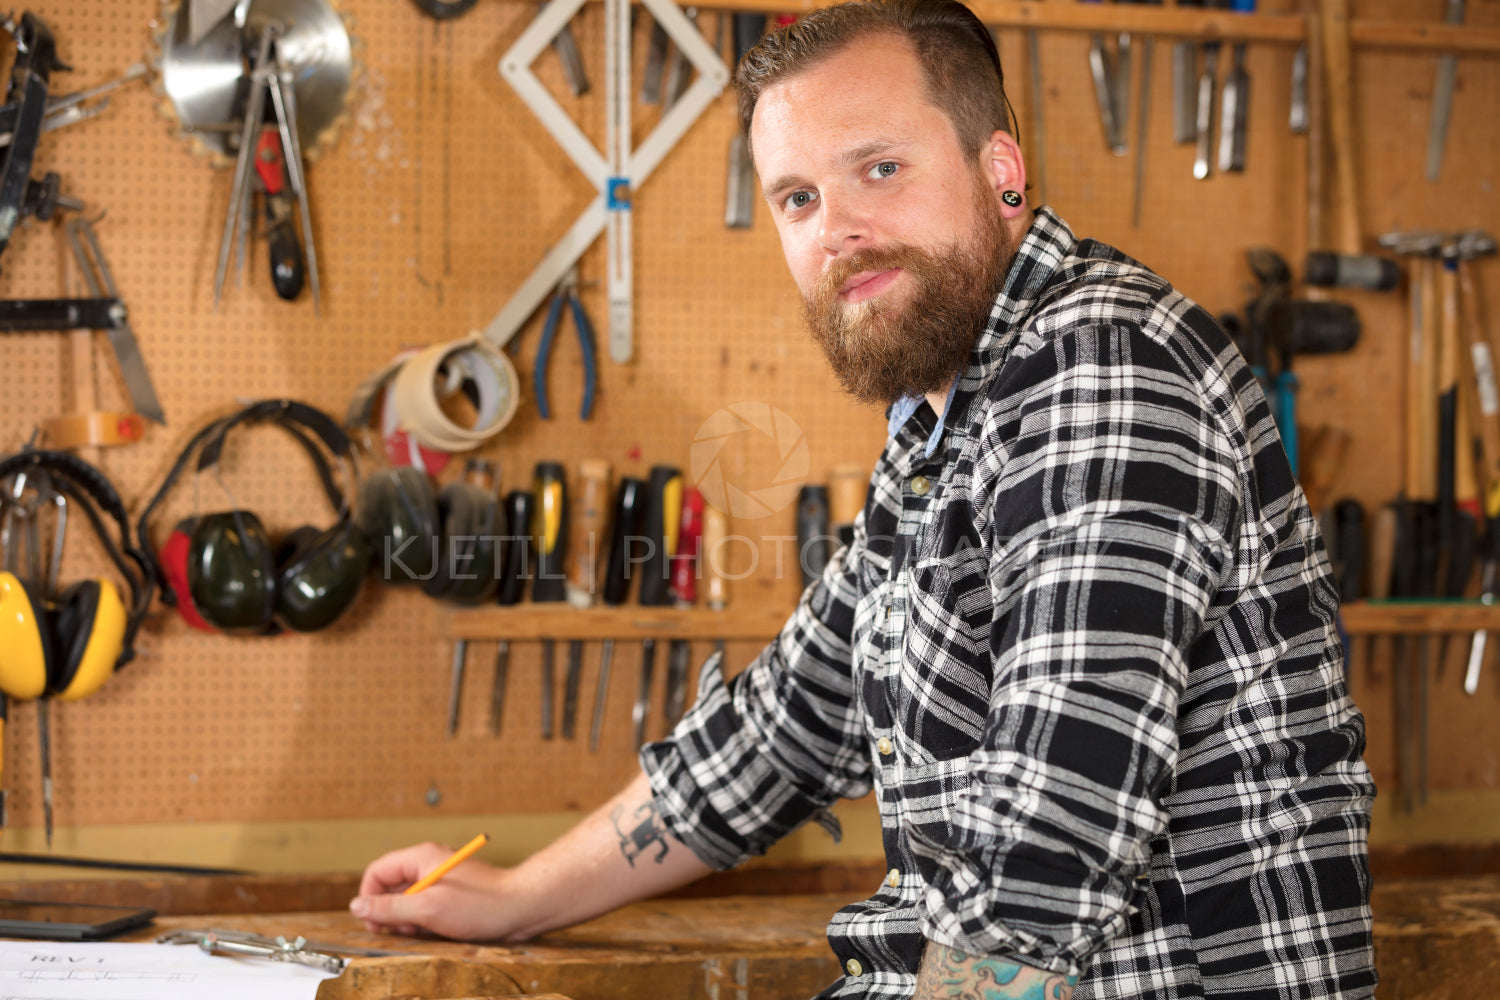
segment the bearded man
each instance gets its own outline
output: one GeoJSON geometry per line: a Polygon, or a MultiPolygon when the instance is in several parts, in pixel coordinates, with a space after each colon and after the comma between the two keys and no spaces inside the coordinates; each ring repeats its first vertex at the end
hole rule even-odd
{"type": "Polygon", "coordinates": [[[418,896],[394,896],[449,853],[428,844],[374,861],[351,908],[374,929],[427,929],[457,938],[522,939],[749,859],[838,799],[876,793],[890,873],[877,893],[836,913],[828,934],[844,974],[823,997],[1365,997],[1374,991],[1366,838],[1373,787],[1361,758],[1364,726],[1343,685],[1336,596],[1313,518],[1292,476],[1262,392],[1234,347],[1210,316],[1140,264],[1093,240],[1079,240],[1052,210],[1025,208],[1025,163],[1010,128],[997,51],[985,27],[953,0],[872,0],[819,10],[765,38],[737,68],[740,118],[812,332],[851,395],[888,406],[890,435],[854,533],[769,647],[730,683],[709,672],[695,707],[667,740],[643,748],[641,777],[562,839],[512,871],[470,864],[418,896]]]}

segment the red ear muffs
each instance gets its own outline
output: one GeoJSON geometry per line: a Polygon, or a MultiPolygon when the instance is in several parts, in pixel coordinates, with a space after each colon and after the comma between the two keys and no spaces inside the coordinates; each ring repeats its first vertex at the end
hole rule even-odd
{"type": "Polygon", "coordinates": [[[187,566],[195,518],[187,518],[177,524],[158,554],[163,581],[162,596],[165,602],[176,606],[184,621],[195,629],[212,632],[217,630],[202,617],[194,604],[188,582],[188,571],[187,566]]]}

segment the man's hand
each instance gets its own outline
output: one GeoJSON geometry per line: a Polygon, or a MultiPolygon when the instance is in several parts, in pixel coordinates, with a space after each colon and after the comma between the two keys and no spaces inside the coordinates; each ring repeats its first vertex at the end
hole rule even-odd
{"type": "Polygon", "coordinates": [[[1078,979],[1019,963],[1008,959],[976,955],[929,942],[919,972],[914,1000],[1053,1000],[1068,1000],[1078,979]]]}
{"type": "Polygon", "coordinates": [[[515,868],[501,869],[472,859],[461,864],[432,887],[408,897],[401,892],[452,855],[452,850],[430,842],[385,854],[368,866],[349,910],[373,932],[412,934],[426,932],[465,941],[524,940],[589,919],[627,903],[668,891],[707,874],[710,869],[669,832],[658,813],[646,775],[638,774],[628,787],[550,845],[515,868]]]}
{"type": "Polygon", "coordinates": [[[351,914],[362,919],[369,931],[413,935],[424,931],[459,940],[497,940],[511,936],[521,924],[516,915],[523,907],[506,904],[505,871],[475,860],[466,861],[428,889],[408,897],[401,892],[440,864],[454,852],[449,848],[433,843],[424,843],[385,854],[367,866],[360,884],[359,896],[350,903],[351,914]]]}

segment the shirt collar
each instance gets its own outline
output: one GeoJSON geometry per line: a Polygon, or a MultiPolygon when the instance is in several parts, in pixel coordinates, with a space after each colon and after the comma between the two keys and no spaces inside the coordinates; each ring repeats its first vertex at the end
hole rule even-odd
{"type": "Polygon", "coordinates": [[[1047,205],[1037,209],[1031,226],[1017,251],[983,330],[977,339],[961,377],[950,388],[943,412],[932,429],[924,436],[919,422],[907,426],[924,402],[924,397],[904,397],[893,404],[888,413],[888,434],[894,440],[906,430],[911,432],[910,446],[921,448],[922,457],[931,457],[940,442],[950,413],[963,411],[971,397],[986,383],[1008,352],[1017,323],[1033,311],[1037,297],[1050,281],[1058,267],[1078,244],[1069,226],[1047,205]]]}

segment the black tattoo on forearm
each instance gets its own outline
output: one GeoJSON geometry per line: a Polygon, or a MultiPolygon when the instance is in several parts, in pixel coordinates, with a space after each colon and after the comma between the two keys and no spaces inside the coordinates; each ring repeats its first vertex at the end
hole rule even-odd
{"type": "Polygon", "coordinates": [[[1069,1000],[1078,977],[1064,975],[1001,958],[970,954],[960,950],[929,943],[919,973],[914,1000],[1069,1000]]]}
{"type": "Polygon", "coordinates": [[[661,821],[653,800],[645,803],[635,809],[633,813],[637,824],[627,833],[622,827],[621,822],[625,812],[624,804],[616,805],[609,815],[620,841],[620,847],[623,855],[631,867],[635,867],[636,859],[654,845],[660,846],[658,852],[651,860],[660,865],[668,852],[667,830],[661,821]]]}

